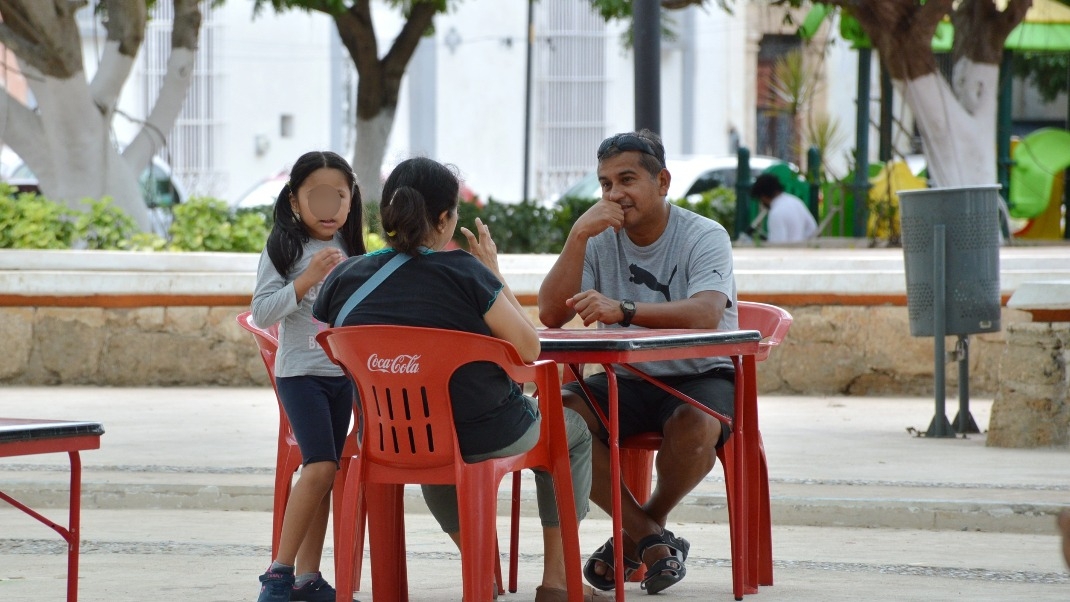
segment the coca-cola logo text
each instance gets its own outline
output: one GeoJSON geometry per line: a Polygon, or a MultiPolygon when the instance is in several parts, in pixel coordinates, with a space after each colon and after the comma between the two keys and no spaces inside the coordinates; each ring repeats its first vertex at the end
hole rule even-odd
{"type": "Polygon", "coordinates": [[[367,366],[370,371],[397,374],[415,374],[419,372],[419,363],[420,355],[401,355],[391,358],[381,358],[377,354],[373,354],[368,358],[367,366]]]}

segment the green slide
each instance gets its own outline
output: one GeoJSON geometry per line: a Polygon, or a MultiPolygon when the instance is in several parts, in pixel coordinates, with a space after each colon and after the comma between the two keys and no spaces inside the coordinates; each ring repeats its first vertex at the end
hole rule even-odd
{"type": "Polygon", "coordinates": [[[1056,177],[1062,177],[1063,172],[1070,167],[1070,131],[1053,128],[1044,128],[1035,131],[1023,138],[1015,147],[1012,156],[1013,162],[1010,175],[1010,216],[1020,219],[1031,219],[1043,213],[1051,200],[1052,188],[1056,177]]]}

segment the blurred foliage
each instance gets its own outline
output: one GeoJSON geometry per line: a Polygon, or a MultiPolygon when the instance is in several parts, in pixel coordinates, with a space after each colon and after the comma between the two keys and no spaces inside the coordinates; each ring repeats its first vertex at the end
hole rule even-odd
{"type": "MultiPolygon", "coordinates": [[[[540,205],[537,201],[529,200],[514,204],[500,202],[490,199],[481,207],[473,203],[460,203],[458,224],[474,230],[472,225],[477,216],[489,227],[499,253],[557,253],[563,245],[567,229],[563,232],[554,226],[554,210],[540,205]]],[[[467,247],[466,240],[459,227],[454,234],[454,242],[463,247],[467,247]]]]}
{"type": "Polygon", "coordinates": [[[1013,55],[1014,74],[1025,79],[1038,90],[1042,99],[1048,103],[1054,102],[1060,94],[1070,89],[1070,53],[1019,52],[1013,55]]]}
{"type": "MultiPolygon", "coordinates": [[[[223,200],[196,196],[174,207],[168,240],[151,233],[139,232],[134,222],[108,199],[84,201],[87,211],[76,211],[33,194],[19,193],[10,187],[0,183],[0,248],[45,249],[84,248],[98,250],[260,252],[264,247],[272,220],[271,207],[232,210],[223,200]]],[[[533,200],[517,203],[505,203],[490,199],[484,204],[462,202],[459,206],[459,224],[471,228],[477,217],[489,226],[500,253],[559,253],[574,222],[597,201],[565,197],[550,208],[533,200]]],[[[720,222],[731,233],[734,225],[735,195],[733,190],[722,187],[673,203],[720,222]]],[[[365,243],[368,251],[380,250],[385,244],[380,234],[377,205],[365,204],[365,243]]],[[[464,249],[467,242],[458,228],[453,239],[464,249]]]]}
{"type": "MultiPolygon", "coordinates": [[[[560,252],[572,226],[581,215],[598,201],[594,199],[563,197],[552,207],[546,207],[535,201],[527,201],[515,204],[498,202],[491,199],[482,207],[469,203],[461,203],[459,210],[459,224],[471,228],[477,216],[489,226],[499,252],[505,254],[541,253],[555,254],[560,252]]],[[[736,194],[729,188],[720,187],[686,199],[674,200],[674,204],[719,222],[732,234],[734,228],[736,194]]],[[[463,248],[467,247],[466,239],[458,228],[453,240],[463,248]]]]}
{"type": "Polygon", "coordinates": [[[721,224],[734,239],[735,235],[736,195],[733,189],[726,187],[719,187],[704,192],[700,195],[693,195],[687,199],[680,199],[672,202],[677,205],[711,219],[721,224]]]}
{"type": "Polygon", "coordinates": [[[110,197],[98,200],[88,199],[82,202],[88,206],[88,211],[76,213],[74,224],[74,239],[84,241],[87,249],[96,250],[118,249],[125,248],[129,240],[138,230],[136,223],[121,209],[113,205],[110,197]]]}
{"type": "Polygon", "coordinates": [[[232,212],[226,202],[219,199],[203,197],[194,197],[172,208],[174,218],[169,230],[170,240],[167,250],[194,251],[260,252],[264,247],[270,229],[262,212],[253,211],[241,212],[232,212]]]}
{"type": "Polygon", "coordinates": [[[0,248],[41,249],[70,249],[74,240],[74,211],[61,204],[52,202],[38,195],[30,193],[20,193],[6,184],[0,184],[0,248]]]}

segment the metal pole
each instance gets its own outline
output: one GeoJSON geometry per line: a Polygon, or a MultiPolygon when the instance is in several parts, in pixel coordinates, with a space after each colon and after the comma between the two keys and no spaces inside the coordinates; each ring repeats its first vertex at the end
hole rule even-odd
{"type": "Polygon", "coordinates": [[[894,88],[889,73],[882,63],[880,67],[880,113],[878,155],[879,160],[886,163],[892,159],[893,104],[894,96],[894,88]]]}
{"type": "Polygon", "coordinates": [[[748,231],[750,219],[749,206],[750,170],[749,162],[750,154],[749,148],[741,146],[737,152],[736,206],[735,227],[735,234],[734,239],[738,240],[739,236],[745,233],[749,235],[748,231]]]}
{"type": "Polygon", "coordinates": [[[527,31],[525,94],[523,168],[523,185],[521,201],[527,201],[530,197],[530,185],[529,181],[530,161],[530,133],[532,84],[533,46],[535,37],[533,16],[534,12],[534,0],[528,0],[527,31]]]}
{"type": "Polygon", "coordinates": [[[969,340],[968,335],[959,335],[956,346],[956,355],[959,371],[958,377],[959,409],[954,421],[957,434],[979,434],[980,430],[970,412],[969,407],[969,340]]]}
{"type": "MultiPolygon", "coordinates": [[[[997,175],[1003,197],[1009,208],[1010,190],[1010,169],[1013,162],[1010,156],[1010,145],[1012,118],[1013,73],[1013,52],[1005,50],[1002,55],[999,74],[997,106],[997,175]]],[[[1009,225],[1003,217],[1003,212],[1000,212],[1000,227],[1005,239],[1010,239],[1009,225]]]]}
{"type": "Polygon", "coordinates": [[[869,107],[871,68],[871,49],[862,47],[858,52],[857,110],[856,131],[856,157],[854,182],[852,187],[854,196],[853,219],[853,236],[857,238],[866,238],[867,228],[868,193],[870,186],[868,180],[868,141],[870,120],[869,107]]]}
{"type": "Polygon", "coordinates": [[[946,399],[945,355],[946,309],[946,268],[945,225],[937,223],[934,227],[933,252],[934,338],[935,414],[926,433],[927,437],[945,438],[955,436],[946,415],[945,403],[946,399]]]}
{"type": "Polygon", "coordinates": [[[819,205],[821,185],[821,157],[820,150],[815,146],[811,146],[807,152],[807,168],[809,184],[809,193],[808,206],[813,217],[820,223],[821,219],[819,215],[819,205]]]}
{"type": "Polygon", "coordinates": [[[656,0],[633,0],[634,66],[635,130],[646,128],[660,134],[660,2],[656,0]]]}

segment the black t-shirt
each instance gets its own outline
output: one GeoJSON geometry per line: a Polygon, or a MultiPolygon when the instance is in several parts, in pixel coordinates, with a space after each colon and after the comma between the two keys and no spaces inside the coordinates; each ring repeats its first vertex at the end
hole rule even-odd
{"type": "MultiPolygon", "coordinates": [[[[402,265],[359,303],[344,320],[343,326],[386,324],[437,328],[492,335],[483,317],[492,305],[503,286],[491,271],[465,250],[421,253],[402,265]]],[[[477,362],[460,367],[449,382],[459,448],[463,455],[481,454],[497,450],[517,440],[534,421],[520,390],[497,365],[487,362],[477,362]]],[[[313,307],[313,315],[319,320],[333,325],[342,307],[353,293],[396,254],[391,248],[348,259],[334,269],[325,280],[313,307]]]]}

